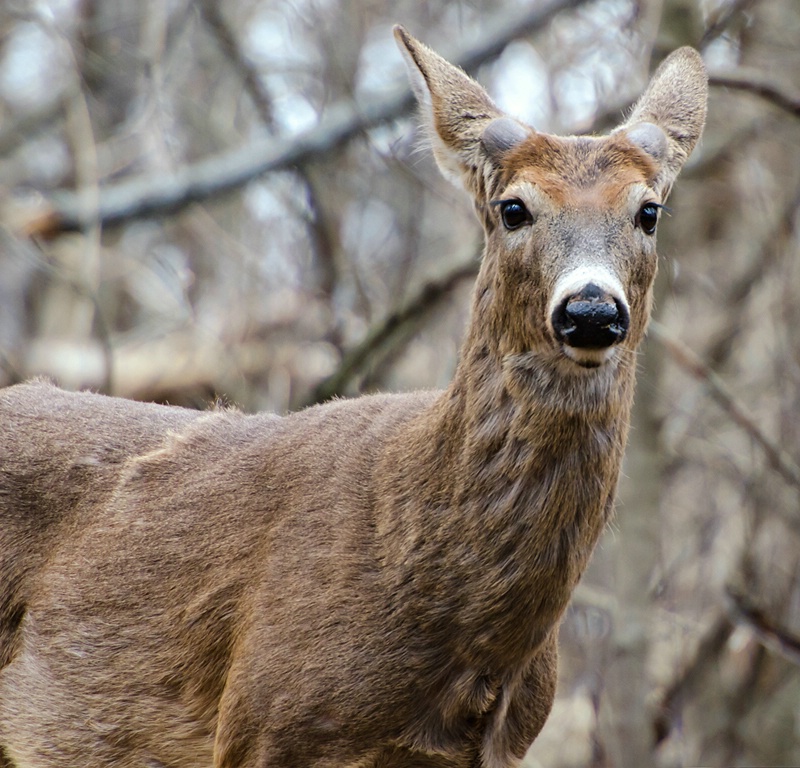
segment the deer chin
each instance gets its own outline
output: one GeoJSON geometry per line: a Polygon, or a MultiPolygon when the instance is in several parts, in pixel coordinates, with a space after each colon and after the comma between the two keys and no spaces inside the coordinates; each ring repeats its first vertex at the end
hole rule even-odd
{"type": "Polygon", "coordinates": [[[617,358],[617,346],[601,348],[576,348],[565,344],[560,347],[564,356],[582,368],[587,369],[595,369],[603,367],[612,361],[617,358]]]}

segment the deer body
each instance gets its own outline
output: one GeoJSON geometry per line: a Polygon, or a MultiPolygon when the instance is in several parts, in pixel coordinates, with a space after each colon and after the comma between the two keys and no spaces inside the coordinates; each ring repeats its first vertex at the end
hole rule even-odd
{"type": "Polygon", "coordinates": [[[555,138],[536,133],[501,114],[478,85],[402,31],[397,36],[431,127],[438,164],[471,191],[488,240],[475,291],[470,324],[454,380],[444,392],[373,396],[331,403],[282,418],[222,411],[203,414],[87,394],[69,394],[39,382],[0,391],[0,767],[109,766],[312,766],[497,768],[516,765],[546,720],[555,692],[557,624],[612,509],[633,393],[636,348],[645,332],[656,261],[647,205],[659,206],[703,127],[706,79],[698,55],[684,49],[662,68],[626,125],[607,138],[555,138]]]}

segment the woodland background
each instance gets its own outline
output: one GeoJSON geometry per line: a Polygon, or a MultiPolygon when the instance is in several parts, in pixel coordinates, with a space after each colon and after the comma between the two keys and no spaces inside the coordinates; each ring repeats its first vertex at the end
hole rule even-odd
{"type": "Polygon", "coordinates": [[[504,108],[545,131],[603,132],[619,121],[660,59],[681,44],[700,48],[713,77],[706,138],[679,180],[660,230],[656,318],[641,359],[634,420],[616,521],[605,535],[563,624],[559,696],[551,719],[526,759],[526,766],[800,766],[800,11],[798,0],[397,0],[4,0],[0,5],[0,385],[44,373],[66,386],[200,407],[219,396],[248,409],[287,411],[338,394],[443,386],[453,371],[482,240],[466,198],[441,179],[421,141],[390,27],[396,21],[477,76],[504,108]]]}

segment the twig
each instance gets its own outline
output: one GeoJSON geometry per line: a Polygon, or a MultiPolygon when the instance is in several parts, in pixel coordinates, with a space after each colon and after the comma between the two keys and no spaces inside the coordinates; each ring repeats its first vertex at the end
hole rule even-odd
{"type": "Polygon", "coordinates": [[[411,322],[419,319],[445,297],[463,280],[475,276],[479,265],[475,261],[455,269],[443,278],[424,284],[417,294],[401,308],[393,312],[370,329],[363,341],[346,353],[337,370],[318,384],[309,397],[307,404],[322,402],[341,393],[347,385],[365,366],[375,353],[382,348],[411,322]]]}
{"type": "Polygon", "coordinates": [[[656,321],[652,321],[649,326],[651,335],[663,346],[677,364],[696,379],[706,384],[712,397],[731,417],[763,450],[771,466],[790,484],[800,490],[800,468],[786,452],[767,437],[746,409],[732,394],[719,376],[691,350],[669,334],[665,327],[656,321]]]}
{"type": "Polygon", "coordinates": [[[741,18],[750,6],[754,5],[757,0],[734,0],[728,4],[717,9],[717,11],[711,14],[709,18],[709,24],[704,33],[700,42],[700,49],[704,49],[711,43],[723,34],[736,18],[741,18]]]}
{"type": "Polygon", "coordinates": [[[550,0],[541,5],[537,4],[528,11],[517,14],[502,13],[496,19],[485,24],[488,31],[476,44],[467,47],[460,52],[449,53],[445,51],[446,57],[468,72],[472,72],[483,64],[496,58],[502,53],[511,41],[533,34],[546,26],[555,15],[564,11],[579,8],[592,0],[550,0]]]}
{"type": "Polygon", "coordinates": [[[790,92],[776,85],[772,76],[755,70],[742,68],[730,71],[710,74],[709,82],[712,86],[733,88],[746,91],[759,96],[790,113],[796,117],[800,117],[800,95],[796,92],[790,92]]]}
{"type": "MultiPolygon", "coordinates": [[[[742,306],[753,291],[770,273],[770,269],[784,251],[784,245],[792,240],[795,234],[795,222],[797,213],[800,208],[800,186],[792,196],[788,198],[777,222],[758,245],[755,255],[751,258],[749,267],[733,282],[724,303],[730,310],[734,310],[743,316],[742,306]]],[[[742,323],[728,323],[722,331],[713,338],[704,357],[713,369],[719,370],[726,361],[734,347],[734,342],[743,329],[742,323]]]]}
{"type": "MultiPolygon", "coordinates": [[[[331,107],[326,116],[317,126],[298,137],[286,139],[267,138],[184,167],[171,176],[139,177],[103,188],[98,211],[83,211],[76,194],[66,191],[51,197],[47,210],[25,229],[28,233],[46,237],[69,231],[79,230],[96,223],[108,225],[131,219],[174,212],[192,203],[231,191],[267,172],[294,166],[329,152],[365,130],[400,116],[412,106],[411,90],[405,87],[366,104],[340,103],[331,107]]],[[[506,15],[479,44],[467,48],[453,59],[468,71],[498,56],[510,41],[542,29],[557,13],[587,4],[590,0],[552,0],[527,12],[510,18],[506,15]]]]}
{"type": "Polygon", "coordinates": [[[257,69],[243,51],[238,41],[235,33],[227,21],[217,0],[203,0],[199,4],[200,12],[207,26],[214,36],[223,53],[237,72],[258,113],[263,124],[270,129],[274,128],[274,118],[272,97],[264,86],[257,69]]]}
{"type": "Polygon", "coordinates": [[[684,704],[703,681],[707,672],[724,648],[733,631],[734,627],[729,618],[723,611],[718,616],[704,633],[698,644],[694,655],[678,677],[674,680],[664,693],[657,707],[657,712],[654,720],[655,740],[656,746],[667,739],[684,704]]]}
{"type": "Polygon", "coordinates": [[[737,623],[746,624],[754,633],[762,645],[783,657],[795,665],[800,665],[800,637],[781,626],[756,605],[750,597],[738,589],[730,585],[725,589],[728,600],[728,609],[732,619],[737,623]]]}

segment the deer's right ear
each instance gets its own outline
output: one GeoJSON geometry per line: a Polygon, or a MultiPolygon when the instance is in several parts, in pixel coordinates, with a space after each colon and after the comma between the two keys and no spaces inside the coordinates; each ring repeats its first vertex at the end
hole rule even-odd
{"type": "Polygon", "coordinates": [[[425,123],[432,142],[434,156],[440,169],[447,178],[474,194],[485,187],[482,181],[494,170],[503,154],[531,134],[530,129],[502,113],[481,86],[460,69],[451,64],[413,37],[400,25],[394,28],[395,36],[406,63],[412,88],[420,105],[425,123]]]}

